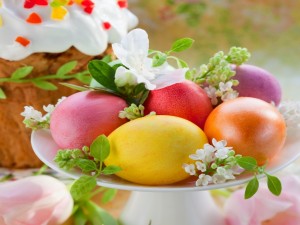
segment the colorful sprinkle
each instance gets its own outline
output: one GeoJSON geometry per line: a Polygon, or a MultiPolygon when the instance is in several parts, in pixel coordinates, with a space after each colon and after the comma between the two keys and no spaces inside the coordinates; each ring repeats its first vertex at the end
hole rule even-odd
{"type": "Polygon", "coordinates": [[[108,22],[103,22],[103,24],[102,24],[104,29],[107,30],[109,30],[111,28],[111,24],[108,22]]]}
{"type": "Polygon", "coordinates": [[[21,36],[19,36],[14,40],[19,43],[23,46],[25,47],[29,45],[30,43],[31,42],[27,39],[21,36]]]}
{"type": "Polygon", "coordinates": [[[51,18],[54,20],[63,20],[66,15],[68,12],[66,8],[62,6],[58,7],[53,7],[52,9],[51,18]]]}
{"type": "Polygon", "coordinates": [[[24,8],[29,9],[34,7],[35,5],[35,1],[33,0],[25,0],[24,4],[24,8]]]}
{"type": "Polygon", "coordinates": [[[120,0],[116,3],[118,4],[120,8],[127,8],[128,6],[127,0],[120,0]]]}
{"type": "Polygon", "coordinates": [[[32,8],[36,5],[42,6],[46,6],[48,5],[48,1],[46,0],[25,0],[24,4],[24,8],[28,9],[32,8]]]}
{"type": "Polygon", "coordinates": [[[36,13],[31,13],[26,20],[28,23],[38,24],[42,23],[42,20],[40,16],[36,13]]]}
{"type": "Polygon", "coordinates": [[[3,25],[3,22],[1,14],[0,17],[0,29],[3,25]]]}
{"type": "Polygon", "coordinates": [[[47,6],[48,5],[48,1],[46,0],[35,0],[35,4],[41,6],[47,6]]]}
{"type": "Polygon", "coordinates": [[[81,3],[81,5],[89,7],[87,6],[91,6],[95,4],[90,0],[83,0],[81,3]]]}
{"type": "Polygon", "coordinates": [[[88,6],[90,7],[85,7],[84,10],[86,13],[91,14],[92,14],[94,7],[95,6],[88,6]]]}

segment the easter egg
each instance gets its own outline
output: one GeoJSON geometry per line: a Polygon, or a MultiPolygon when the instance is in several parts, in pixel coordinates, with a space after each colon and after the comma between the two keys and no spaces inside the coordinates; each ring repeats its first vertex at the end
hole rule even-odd
{"type": "Polygon", "coordinates": [[[232,68],[236,71],[236,75],[232,78],[239,81],[239,85],[233,88],[239,92],[239,97],[252,97],[260,99],[265,101],[269,103],[274,102],[276,106],[280,104],[281,98],[281,88],[279,83],[275,77],[272,74],[265,70],[256,66],[244,64],[240,66],[235,66],[232,68]]]}
{"type": "Polygon", "coordinates": [[[111,146],[110,154],[105,163],[107,166],[114,165],[121,167],[122,171],[117,173],[116,175],[128,181],[145,185],[163,185],[170,184],[181,181],[191,176],[186,173],[182,167],[183,163],[192,163],[191,159],[189,159],[189,155],[195,153],[196,150],[203,147],[207,140],[206,136],[201,129],[190,121],[177,117],[165,115],[155,115],[141,118],[131,121],[123,125],[111,133],[108,138],[111,146]]]}
{"type": "Polygon", "coordinates": [[[210,100],[204,90],[196,84],[190,81],[184,81],[186,82],[177,83],[173,85],[160,89],[151,91],[148,98],[144,104],[145,108],[146,115],[152,111],[159,115],[171,115],[183,118],[188,120],[203,128],[205,123],[206,119],[213,108],[210,100]]]}
{"type": "Polygon", "coordinates": [[[53,139],[61,148],[81,148],[84,146],[89,146],[95,138],[102,134],[109,135],[114,130],[127,121],[127,120],[118,118],[119,111],[123,110],[127,105],[125,101],[121,98],[107,93],[92,91],[86,91],[82,92],[79,92],[70,96],[58,105],[51,115],[50,122],[50,128],[53,139]]]}
{"type": "Polygon", "coordinates": [[[286,136],[286,127],[285,122],[282,116],[274,106],[259,99],[247,97],[240,97],[233,100],[226,101],[214,109],[207,119],[204,130],[207,136],[210,141],[214,138],[219,141],[222,140],[226,140],[229,146],[233,147],[236,153],[241,155],[254,157],[260,165],[261,165],[271,160],[274,156],[280,152],[284,144],[286,136]]]}

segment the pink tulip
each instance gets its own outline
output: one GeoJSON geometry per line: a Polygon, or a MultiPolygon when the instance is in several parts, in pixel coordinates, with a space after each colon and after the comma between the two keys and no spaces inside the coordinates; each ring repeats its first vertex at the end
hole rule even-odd
{"type": "Polygon", "coordinates": [[[68,219],[71,214],[73,206],[73,200],[69,192],[64,184],[51,176],[39,175],[41,176],[34,176],[25,178],[15,181],[8,182],[0,184],[0,225],[56,225],[61,224],[68,219]]]}
{"type": "Polygon", "coordinates": [[[300,178],[296,176],[288,176],[281,179],[282,183],[282,194],[278,197],[272,195],[265,184],[261,185],[257,193],[251,198],[247,200],[244,200],[244,190],[239,190],[233,193],[232,195],[225,204],[225,216],[227,225],[296,225],[300,225],[300,197],[299,193],[300,187],[300,178]]]}

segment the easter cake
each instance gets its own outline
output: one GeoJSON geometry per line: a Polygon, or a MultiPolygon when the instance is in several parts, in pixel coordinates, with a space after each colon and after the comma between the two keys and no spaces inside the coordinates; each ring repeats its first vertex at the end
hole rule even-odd
{"type": "Polygon", "coordinates": [[[137,23],[137,19],[127,8],[127,0],[0,0],[0,90],[1,94],[0,105],[0,166],[17,168],[38,166],[42,164],[33,153],[29,141],[30,131],[22,126],[22,119],[20,115],[25,105],[32,105],[38,108],[42,105],[54,103],[59,97],[71,95],[75,91],[57,84],[63,80],[47,80],[47,76],[58,74],[59,68],[63,77],[67,73],[78,73],[77,80],[87,78],[80,73],[86,70],[87,62],[96,58],[100,59],[111,52],[110,43],[119,42],[137,23]],[[74,65],[63,70],[62,65],[74,65]],[[35,79],[44,76],[45,79],[37,80],[35,79]],[[25,81],[31,78],[32,82],[25,81]],[[43,90],[36,88],[40,86],[43,90]],[[57,91],[52,91],[57,88],[57,91]]]}

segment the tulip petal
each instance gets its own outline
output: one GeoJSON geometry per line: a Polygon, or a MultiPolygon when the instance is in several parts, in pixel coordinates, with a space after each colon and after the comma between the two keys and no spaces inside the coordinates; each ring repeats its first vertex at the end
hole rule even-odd
{"type": "Polygon", "coordinates": [[[69,192],[64,184],[53,177],[41,175],[42,176],[36,176],[24,178],[16,181],[0,184],[0,223],[6,225],[17,225],[21,224],[32,225],[51,225],[63,223],[71,214],[73,206],[73,201],[69,192]]]}
{"type": "Polygon", "coordinates": [[[228,225],[276,225],[280,224],[291,225],[295,225],[300,224],[300,197],[298,197],[300,186],[300,178],[295,176],[289,176],[282,178],[282,187],[283,187],[281,195],[277,197],[271,194],[267,188],[266,184],[261,185],[260,189],[252,198],[248,200],[244,200],[243,194],[244,190],[239,190],[233,193],[231,197],[227,201],[225,205],[225,215],[226,221],[228,225]]]}

